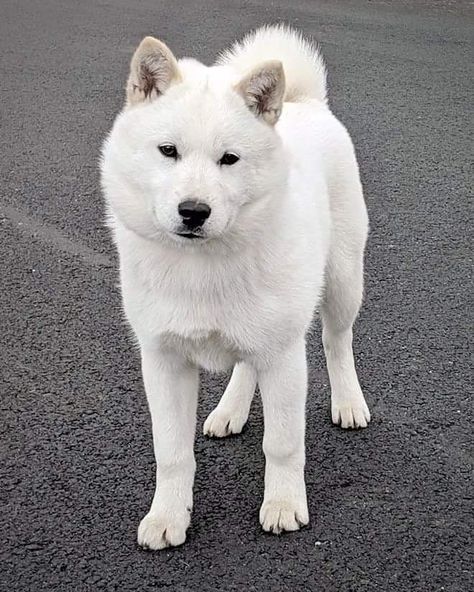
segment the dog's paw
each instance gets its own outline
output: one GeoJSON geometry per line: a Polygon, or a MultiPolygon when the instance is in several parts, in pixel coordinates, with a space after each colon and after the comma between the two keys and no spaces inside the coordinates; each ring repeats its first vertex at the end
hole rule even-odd
{"type": "Polygon", "coordinates": [[[303,526],[309,524],[309,515],[306,500],[276,499],[271,499],[263,503],[260,510],[260,520],[263,530],[277,534],[286,531],[297,531],[303,526]]]}
{"type": "Polygon", "coordinates": [[[190,522],[190,512],[185,511],[184,513],[176,514],[156,514],[148,513],[142,520],[138,528],[138,532],[137,541],[140,546],[146,549],[157,550],[172,546],[178,546],[184,543],[186,538],[186,531],[190,522]]]}
{"type": "Polygon", "coordinates": [[[333,402],[331,411],[332,413],[332,422],[337,425],[345,429],[350,428],[366,428],[371,418],[370,412],[366,403],[362,395],[354,400],[347,400],[339,402],[333,402]]]}
{"type": "Polygon", "coordinates": [[[205,421],[203,428],[204,435],[220,438],[228,436],[233,434],[237,434],[241,432],[247,420],[247,417],[223,410],[216,407],[209,415],[205,421]]]}

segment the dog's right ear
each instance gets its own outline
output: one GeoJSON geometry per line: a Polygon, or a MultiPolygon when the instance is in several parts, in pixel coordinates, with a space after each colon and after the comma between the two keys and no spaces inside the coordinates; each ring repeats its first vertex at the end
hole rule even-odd
{"type": "Polygon", "coordinates": [[[128,105],[134,105],[147,100],[152,100],[164,93],[172,84],[181,80],[181,77],[176,59],[170,49],[162,42],[152,37],[145,37],[140,44],[132,57],[130,69],[130,75],[127,83],[126,96],[128,105]]]}

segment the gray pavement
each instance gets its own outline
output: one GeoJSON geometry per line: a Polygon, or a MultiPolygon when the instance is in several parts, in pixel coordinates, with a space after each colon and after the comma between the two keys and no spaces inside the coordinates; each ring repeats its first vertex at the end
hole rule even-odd
{"type": "MultiPolygon", "coordinates": [[[[472,47],[473,13],[468,2],[297,1],[236,1],[174,2],[118,0],[2,0],[0,27],[1,98],[0,295],[1,454],[0,475],[0,591],[136,591],[211,592],[215,591],[466,592],[473,589],[471,533],[473,525],[469,486],[472,467],[472,367],[468,349],[472,335],[472,252],[468,233],[472,228],[472,47]],[[372,227],[367,257],[365,305],[356,328],[355,347],[360,376],[374,418],[369,430],[350,434],[329,424],[329,392],[317,325],[309,340],[310,376],[307,441],[307,478],[311,525],[299,533],[278,537],[262,534],[257,522],[263,487],[262,422],[260,401],[256,400],[246,432],[226,441],[210,441],[199,434],[195,445],[198,465],[193,522],[185,547],[158,553],[143,552],[135,544],[136,526],[152,498],[154,465],[150,427],[137,356],[120,311],[115,254],[105,228],[97,168],[101,141],[121,105],[130,53],[145,34],[161,36],[178,55],[190,54],[210,63],[216,52],[253,26],[280,20],[296,25],[319,40],[328,65],[331,104],[350,130],[358,151],[372,227]]],[[[198,430],[224,388],[226,377],[203,376],[198,430]]]]}

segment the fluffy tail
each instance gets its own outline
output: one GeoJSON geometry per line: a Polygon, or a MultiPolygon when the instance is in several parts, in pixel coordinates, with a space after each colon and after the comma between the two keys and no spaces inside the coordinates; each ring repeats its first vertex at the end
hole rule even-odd
{"type": "Polygon", "coordinates": [[[219,56],[216,64],[223,65],[229,65],[243,73],[250,70],[261,62],[269,60],[281,60],[284,69],[286,82],[286,89],[284,100],[290,102],[299,102],[312,98],[327,102],[326,79],[326,70],[323,60],[315,43],[304,38],[301,33],[287,26],[281,25],[266,26],[248,34],[242,41],[237,42],[229,49],[219,56]]]}

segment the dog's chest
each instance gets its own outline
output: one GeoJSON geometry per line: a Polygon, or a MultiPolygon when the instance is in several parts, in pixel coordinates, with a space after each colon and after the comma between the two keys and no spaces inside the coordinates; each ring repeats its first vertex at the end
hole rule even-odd
{"type": "Polygon", "coordinates": [[[273,267],[260,265],[256,258],[192,257],[169,260],[153,256],[139,259],[131,257],[122,261],[122,288],[126,313],[140,341],[159,342],[205,368],[214,371],[222,370],[241,360],[264,359],[280,349],[296,330],[302,332],[309,323],[314,305],[317,286],[313,277],[300,277],[298,273],[302,268],[291,261],[281,270],[281,256],[273,267]]]}
{"type": "Polygon", "coordinates": [[[221,279],[218,274],[210,274],[207,278],[175,275],[170,282],[161,274],[145,281],[140,281],[143,277],[130,278],[124,291],[124,299],[127,315],[139,336],[144,334],[153,339],[158,339],[163,346],[178,352],[198,365],[213,371],[225,370],[260,347],[259,336],[264,331],[263,326],[268,323],[261,296],[250,281],[236,276],[221,279]]]}
{"type": "Polygon", "coordinates": [[[194,363],[211,371],[225,370],[244,358],[256,345],[257,336],[255,332],[256,323],[255,312],[251,310],[251,306],[241,297],[238,308],[240,314],[236,314],[236,302],[230,297],[225,301],[206,300],[205,295],[187,299],[183,293],[178,300],[166,298],[162,293],[155,308],[156,332],[164,346],[180,352],[194,363]]]}
{"type": "Polygon", "coordinates": [[[165,332],[160,336],[160,340],[163,346],[167,347],[179,352],[185,357],[195,364],[208,370],[216,372],[228,369],[237,362],[242,360],[244,353],[238,344],[234,343],[223,333],[217,330],[210,331],[198,330],[191,334],[184,335],[180,333],[165,332]]]}

